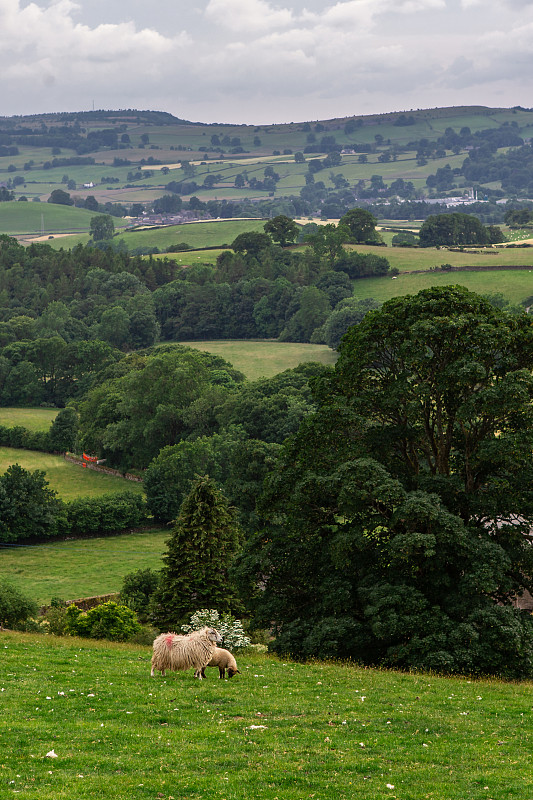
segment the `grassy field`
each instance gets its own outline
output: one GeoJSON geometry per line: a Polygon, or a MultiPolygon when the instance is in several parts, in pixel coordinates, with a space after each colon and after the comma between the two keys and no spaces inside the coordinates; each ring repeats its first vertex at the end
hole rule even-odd
{"type": "MultiPolygon", "coordinates": [[[[87,210],[68,206],[49,203],[37,203],[3,202],[0,207],[0,233],[14,234],[33,234],[37,236],[42,233],[46,234],[61,233],[69,231],[83,231],[88,233],[91,219],[96,213],[87,210]]],[[[126,225],[125,221],[121,219],[115,219],[115,225],[126,225]]]]}
{"type": "Polygon", "coordinates": [[[51,489],[55,490],[63,500],[67,501],[80,497],[88,497],[97,496],[108,493],[118,493],[126,491],[142,492],[142,484],[122,478],[88,469],[84,469],[79,465],[66,461],[63,457],[39,452],[4,447],[0,447],[0,473],[4,472],[10,465],[16,463],[29,471],[42,470],[46,473],[46,478],[51,489]]]}
{"type": "Polygon", "coordinates": [[[31,431],[38,432],[43,432],[47,431],[58,413],[58,409],[46,408],[0,408],[0,425],[7,427],[21,426],[31,431]]]}
{"type": "Polygon", "coordinates": [[[72,540],[25,546],[0,546],[1,575],[18,587],[23,594],[34,600],[40,605],[48,605],[52,597],[59,597],[66,600],[112,593],[120,590],[123,578],[127,574],[138,569],[161,569],[161,557],[165,550],[165,542],[169,535],[169,528],[144,532],[133,532],[111,537],[72,540]]]}
{"type": "Polygon", "coordinates": [[[293,368],[304,362],[315,361],[324,364],[334,364],[338,355],[326,345],[305,344],[297,343],[283,343],[271,340],[254,340],[230,341],[216,340],[214,341],[196,341],[179,343],[193,348],[206,351],[222,357],[228,361],[237,369],[244,373],[249,380],[255,380],[262,377],[271,377],[287,369],[293,368]]]}
{"type": "Polygon", "coordinates": [[[165,799],[264,800],[367,800],[377,798],[393,800],[529,800],[533,795],[531,706],[533,686],[405,674],[320,663],[304,664],[246,652],[237,657],[241,674],[230,681],[219,681],[209,669],[206,681],[194,682],[191,671],[150,679],[150,647],[5,632],[0,635],[3,665],[0,698],[3,728],[0,780],[4,798],[16,796],[24,800],[85,800],[111,797],[115,800],[144,800],[165,799]]]}
{"type": "Polygon", "coordinates": [[[490,272],[474,272],[474,271],[406,273],[399,275],[397,279],[386,277],[361,279],[354,282],[354,296],[360,299],[368,297],[373,297],[382,302],[393,297],[409,294],[414,294],[423,289],[433,286],[440,286],[456,284],[464,286],[468,289],[480,294],[501,293],[513,303],[518,304],[533,294],[533,271],[521,270],[505,270],[490,272]]]}

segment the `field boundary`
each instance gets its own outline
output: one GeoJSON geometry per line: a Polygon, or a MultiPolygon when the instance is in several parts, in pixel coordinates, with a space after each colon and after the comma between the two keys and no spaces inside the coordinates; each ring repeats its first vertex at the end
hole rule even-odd
{"type": "Polygon", "coordinates": [[[71,453],[63,453],[65,460],[93,470],[102,473],[124,478],[135,482],[142,483],[143,479],[139,476],[129,473],[123,473],[118,470],[108,467],[106,467],[89,462],[85,462],[81,456],[77,456],[71,453]]]}

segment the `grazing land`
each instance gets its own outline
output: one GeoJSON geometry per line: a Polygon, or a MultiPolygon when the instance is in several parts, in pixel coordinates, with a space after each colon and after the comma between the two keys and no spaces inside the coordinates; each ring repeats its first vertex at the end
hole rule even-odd
{"type": "Polygon", "coordinates": [[[16,463],[28,471],[43,470],[46,474],[46,478],[51,489],[55,490],[62,499],[67,501],[82,497],[94,497],[104,494],[128,491],[142,492],[142,484],[119,477],[98,472],[67,461],[63,457],[39,452],[5,447],[0,447],[0,472],[4,472],[11,465],[16,463]]]}
{"type": "Polygon", "coordinates": [[[480,294],[500,293],[512,303],[518,304],[533,294],[533,266],[531,271],[525,270],[478,271],[424,272],[406,272],[395,279],[388,277],[368,278],[359,280],[354,282],[354,296],[360,299],[372,297],[381,302],[385,301],[391,298],[408,294],[412,295],[423,289],[433,286],[440,286],[458,284],[480,294]]]}
{"type": "Polygon", "coordinates": [[[280,342],[268,340],[250,340],[228,341],[216,340],[214,341],[192,341],[179,343],[190,347],[209,352],[222,357],[240,371],[244,373],[249,380],[255,380],[262,377],[271,377],[287,369],[293,368],[304,362],[315,361],[324,364],[334,364],[338,354],[326,345],[280,342]]]}
{"type": "Polygon", "coordinates": [[[0,408],[0,425],[7,427],[11,427],[20,426],[34,432],[46,432],[58,413],[58,409],[46,408],[0,408]]]}
{"type": "Polygon", "coordinates": [[[80,539],[24,546],[1,546],[0,551],[2,576],[11,581],[21,592],[41,605],[49,605],[53,596],[66,600],[108,594],[120,591],[124,575],[139,569],[158,569],[162,567],[161,557],[165,550],[165,542],[169,535],[169,530],[156,529],[148,531],[137,531],[109,537],[80,539]]]}
{"type": "Polygon", "coordinates": [[[4,730],[0,775],[5,797],[81,800],[100,797],[128,800],[187,797],[191,800],[240,800],[253,797],[268,800],[367,800],[373,798],[408,800],[524,800],[533,796],[533,771],[530,765],[533,730],[531,725],[532,685],[444,678],[359,668],[353,665],[315,662],[304,664],[246,652],[237,658],[242,674],[229,681],[218,680],[210,669],[206,681],[195,682],[190,671],[150,679],[150,647],[6,632],[0,634],[3,666],[0,700],[4,730]]]}

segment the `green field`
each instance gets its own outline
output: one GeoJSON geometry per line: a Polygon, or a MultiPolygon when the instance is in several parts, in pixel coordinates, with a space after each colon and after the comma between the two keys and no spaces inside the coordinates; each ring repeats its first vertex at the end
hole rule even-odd
{"type": "Polygon", "coordinates": [[[49,605],[52,597],[59,597],[65,600],[108,594],[120,591],[124,575],[139,569],[161,569],[161,557],[165,550],[165,542],[169,535],[169,529],[127,533],[112,537],[80,539],[25,546],[0,546],[1,575],[19,588],[21,592],[41,605],[49,605]]]}
{"type": "MultiPolygon", "coordinates": [[[[0,234],[5,233],[13,235],[24,234],[32,234],[36,236],[73,231],[84,232],[89,232],[91,218],[95,216],[95,212],[70,206],[47,203],[40,203],[2,202],[0,206],[0,234]]],[[[127,224],[124,220],[114,218],[115,226],[127,224]]]]}
{"type": "Polygon", "coordinates": [[[271,377],[287,369],[293,368],[304,362],[316,361],[323,364],[334,364],[337,358],[337,353],[325,345],[293,343],[283,343],[272,340],[250,340],[230,341],[217,340],[207,341],[179,342],[182,344],[200,350],[204,350],[224,358],[237,369],[245,374],[249,380],[255,380],[262,377],[271,377]]]}
{"type": "Polygon", "coordinates": [[[194,681],[191,671],[150,679],[150,647],[6,632],[0,634],[3,663],[0,698],[3,731],[0,776],[4,797],[46,800],[151,800],[160,799],[217,800],[375,800],[529,800],[533,795],[531,706],[533,686],[389,672],[330,663],[300,663],[247,652],[236,656],[241,674],[230,681],[220,681],[210,669],[204,682],[194,681]]]}
{"type": "Polygon", "coordinates": [[[7,427],[11,427],[20,426],[34,432],[44,432],[48,431],[58,412],[58,408],[0,408],[0,425],[7,427]]]}
{"type": "Polygon", "coordinates": [[[43,470],[50,487],[65,501],[72,500],[78,497],[91,497],[109,493],[118,493],[126,491],[142,492],[142,484],[119,477],[97,472],[67,461],[63,457],[39,452],[4,447],[0,447],[0,473],[4,472],[12,464],[16,463],[25,469],[32,471],[37,470],[43,470]]]}
{"type": "Polygon", "coordinates": [[[468,289],[480,294],[500,293],[514,304],[518,304],[533,294],[533,267],[531,271],[523,270],[481,271],[477,272],[471,271],[407,273],[400,274],[396,280],[389,277],[369,278],[361,279],[354,282],[354,296],[359,299],[371,297],[383,302],[391,298],[408,294],[414,294],[423,289],[433,286],[440,286],[456,284],[464,286],[468,289]]]}

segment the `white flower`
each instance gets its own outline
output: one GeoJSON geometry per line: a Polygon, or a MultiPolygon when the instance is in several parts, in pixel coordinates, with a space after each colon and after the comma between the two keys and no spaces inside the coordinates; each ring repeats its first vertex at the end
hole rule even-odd
{"type": "Polygon", "coordinates": [[[58,756],[53,749],[51,751],[47,752],[45,757],[53,758],[57,758],[58,756]]]}
{"type": "Polygon", "coordinates": [[[389,783],[387,785],[386,783],[386,788],[390,789],[394,789],[395,787],[395,786],[389,783]]]}

